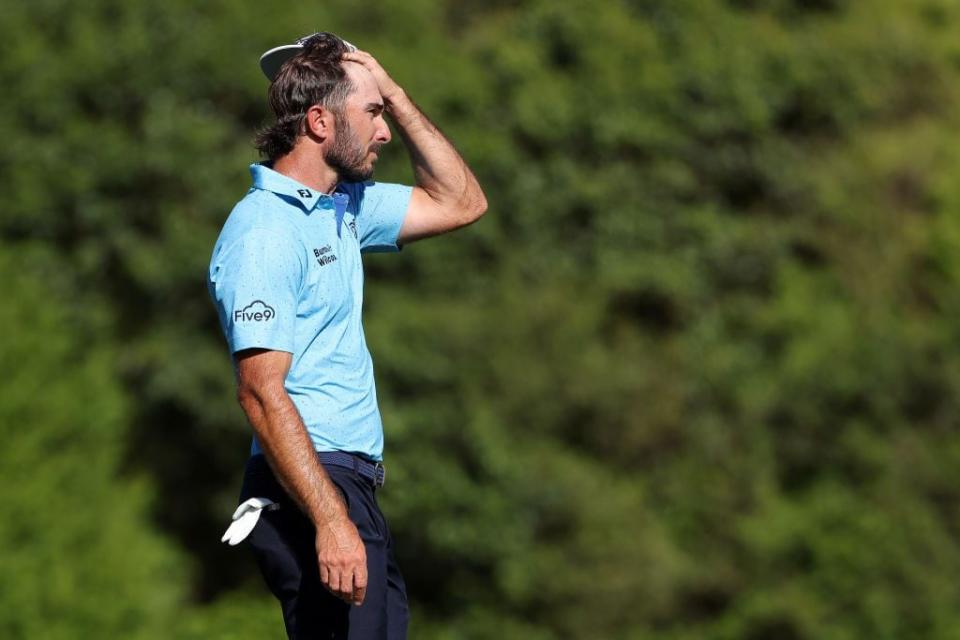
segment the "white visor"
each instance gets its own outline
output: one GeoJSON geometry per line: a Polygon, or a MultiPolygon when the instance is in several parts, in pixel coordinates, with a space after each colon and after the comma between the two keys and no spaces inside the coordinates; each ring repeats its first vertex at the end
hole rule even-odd
{"type": "MultiPolygon", "coordinates": [[[[311,34],[298,39],[295,43],[279,46],[266,51],[260,58],[260,68],[268,79],[272,82],[283,64],[302,50],[304,42],[315,34],[311,34]]],[[[356,51],[357,47],[343,39],[344,43],[350,51],[356,51]]]]}

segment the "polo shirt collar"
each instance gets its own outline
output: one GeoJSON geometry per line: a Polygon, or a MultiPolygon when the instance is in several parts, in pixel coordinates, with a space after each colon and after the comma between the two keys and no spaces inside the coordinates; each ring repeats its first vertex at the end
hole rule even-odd
{"type": "Polygon", "coordinates": [[[334,207],[334,199],[331,195],[322,193],[306,186],[289,177],[274,170],[265,163],[256,163],[249,166],[253,181],[254,188],[270,191],[279,195],[298,202],[305,211],[309,212],[319,203],[323,203],[332,208],[334,207]]]}

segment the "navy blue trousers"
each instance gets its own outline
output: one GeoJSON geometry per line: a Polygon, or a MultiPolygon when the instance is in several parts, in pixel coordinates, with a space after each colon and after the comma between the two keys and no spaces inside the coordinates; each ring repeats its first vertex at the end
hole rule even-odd
{"type": "Polygon", "coordinates": [[[392,539],[385,520],[377,504],[374,485],[351,469],[324,464],[325,470],[341,492],[347,505],[350,518],[355,524],[366,549],[368,574],[368,585],[364,603],[359,607],[350,605],[327,591],[320,582],[313,525],[278,483],[263,455],[256,455],[247,462],[240,501],[253,497],[264,497],[280,504],[279,510],[263,512],[248,540],[268,587],[280,602],[287,633],[290,639],[359,640],[405,640],[409,616],[405,586],[395,559],[392,539]]]}

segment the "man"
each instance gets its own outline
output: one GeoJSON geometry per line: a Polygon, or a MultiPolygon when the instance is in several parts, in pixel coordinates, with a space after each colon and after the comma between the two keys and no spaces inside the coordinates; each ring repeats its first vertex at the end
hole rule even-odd
{"type": "Polygon", "coordinates": [[[257,136],[257,146],[268,162],[252,165],[253,186],[231,213],[215,245],[207,282],[234,360],[240,402],[254,430],[252,454],[246,468],[241,499],[259,497],[277,503],[263,512],[249,539],[269,587],[280,601],[290,638],[405,638],[408,614],[404,585],[393,555],[392,540],[373,493],[383,480],[383,436],[370,358],[361,326],[362,282],[361,251],[397,251],[402,245],[468,225],[484,213],[487,202],[477,181],[459,154],[371,55],[325,32],[266,53],[260,63],[270,79],[269,100],[277,122],[257,136]],[[384,116],[391,118],[408,151],[416,179],[413,187],[370,182],[379,149],[392,138],[384,116]]]}

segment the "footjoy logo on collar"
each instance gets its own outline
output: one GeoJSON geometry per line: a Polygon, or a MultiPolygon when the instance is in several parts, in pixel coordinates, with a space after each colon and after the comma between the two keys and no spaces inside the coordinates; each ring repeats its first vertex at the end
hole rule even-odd
{"type": "Polygon", "coordinates": [[[234,311],[234,322],[265,322],[270,320],[276,315],[274,309],[260,300],[255,300],[241,310],[234,311]]]}
{"type": "Polygon", "coordinates": [[[312,196],[311,192],[309,190],[305,189],[298,189],[297,192],[301,197],[306,198],[311,198],[312,196]]]}

